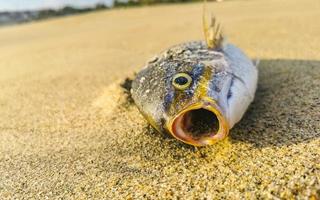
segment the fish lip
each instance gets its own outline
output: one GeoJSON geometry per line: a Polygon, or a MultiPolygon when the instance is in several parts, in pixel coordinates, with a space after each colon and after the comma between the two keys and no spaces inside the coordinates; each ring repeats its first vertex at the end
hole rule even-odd
{"type": "Polygon", "coordinates": [[[169,120],[167,124],[167,128],[171,135],[177,139],[181,141],[190,145],[197,146],[204,146],[213,144],[219,141],[225,139],[229,132],[229,127],[228,123],[226,119],[222,114],[220,110],[221,110],[218,106],[213,100],[209,99],[210,100],[206,100],[191,104],[181,111],[170,120],[169,120]],[[202,137],[198,139],[192,138],[191,136],[187,136],[182,130],[178,130],[177,122],[178,124],[182,119],[183,117],[186,112],[193,110],[197,110],[198,109],[205,109],[215,114],[219,122],[219,128],[217,132],[217,133],[212,136],[202,137]]]}

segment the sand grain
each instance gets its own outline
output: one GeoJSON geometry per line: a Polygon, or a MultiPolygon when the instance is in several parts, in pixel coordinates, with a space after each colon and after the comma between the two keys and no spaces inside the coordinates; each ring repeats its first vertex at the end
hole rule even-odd
{"type": "Polygon", "coordinates": [[[149,127],[134,105],[128,104],[125,91],[119,84],[141,68],[150,57],[168,47],[185,41],[201,39],[201,4],[192,4],[149,7],[115,10],[3,28],[0,31],[0,199],[43,198],[56,199],[60,198],[85,199],[91,198],[122,199],[158,198],[205,199],[221,198],[226,199],[268,199],[300,197],[304,199],[311,197],[320,198],[320,104],[319,100],[320,82],[320,24],[315,21],[320,18],[319,2],[315,0],[300,1],[296,0],[262,0],[258,1],[229,1],[217,4],[209,4],[223,23],[230,40],[240,46],[252,57],[261,59],[258,91],[254,102],[244,118],[232,131],[228,139],[216,145],[203,148],[194,148],[178,142],[173,138],[157,133],[149,127]]]}

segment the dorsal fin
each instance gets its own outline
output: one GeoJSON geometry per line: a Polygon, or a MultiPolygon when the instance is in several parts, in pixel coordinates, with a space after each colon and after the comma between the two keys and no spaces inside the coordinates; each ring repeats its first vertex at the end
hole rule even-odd
{"type": "Polygon", "coordinates": [[[210,23],[209,25],[207,19],[206,6],[207,2],[208,1],[204,0],[203,9],[203,27],[205,36],[205,40],[208,48],[211,49],[218,49],[222,47],[223,41],[223,37],[221,28],[220,24],[216,22],[216,19],[211,13],[210,18],[210,23]]]}

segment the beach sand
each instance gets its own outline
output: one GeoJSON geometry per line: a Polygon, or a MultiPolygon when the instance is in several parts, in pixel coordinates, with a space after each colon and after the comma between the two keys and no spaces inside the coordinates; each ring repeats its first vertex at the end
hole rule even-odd
{"type": "Polygon", "coordinates": [[[252,58],[260,58],[258,91],[255,100],[240,123],[233,128],[228,139],[212,146],[197,148],[186,145],[166,135],[157,133],[149,126],[129,99],[126,90],[120,85],[127,77],[131,77],[155,54],[173,45],[186,41],[203,39],[201,23],[202,3],[180,4],[112,10],[0,28],[0,199],[20,199],[25,198],[48,199],[161,199],[235,199],[320,198],[320,46],[320,3],[316,0],[258,0],[254,1],[230,1],[208,4],[208,10],[212,10],[222,23],[229,40],[239,46],[252,58]]]}

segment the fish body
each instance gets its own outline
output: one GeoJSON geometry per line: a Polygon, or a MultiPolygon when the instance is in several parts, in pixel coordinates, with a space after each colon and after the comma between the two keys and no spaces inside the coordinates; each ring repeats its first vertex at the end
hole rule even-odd
{"type": "Polygon", "coordinates": [[[132,84],[131,94],[135,103],[142,114],[153,127],[160,132],[167,132],[179,140],[195,146],[202,146],[212,144],[225,138],[228,134],[230,129],[241,119],[251,102],[253,101],[257,85],[258,72],[256,67],[248,57],[238,48],[234,45],[230,44],[224,44],[217,48],[209,48],[204,41],[196,41],[182,44],[173,47],[163,52],[148,62],[146,66],[138,73],[132,84]]]}

